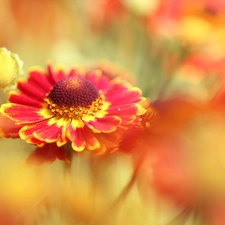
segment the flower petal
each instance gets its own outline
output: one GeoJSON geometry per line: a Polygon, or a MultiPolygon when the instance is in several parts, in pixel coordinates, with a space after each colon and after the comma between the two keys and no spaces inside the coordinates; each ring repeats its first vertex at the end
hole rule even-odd
{"type": "Polygon", "coordinates": [[[95,120],[91,120],[87,122],[84,121],[87,126],[93,131],[99,133],[103,132],[105,133],[109,133],[115,131],[118,126],[120,125],[121,121],[121,119],[119,117],[115,116],[106,116],[103,118],[96,118],[95,120]]]}
{"type": "Polygon", "coordinates": [[[115,151],[119,149],[119,145],[121,141],[123,138],[123,128],[119,128],[114,132],[110,133],[110,135],[109,135],[105,133],[96,134],[96,137],[101,144],[101,146],[93,152],[95,152],[95,154],[99,154],[110,153],[115,151]]]}
{"type": "Polygon", "coordinates": [[[17,86],[18,89],[24,94],[35,99],[36,100],[43,101],[44,98],[46,94],[46,91],[44,90],[39,86],[35,85],[31,82],[29,80],[27,81],[18,81],[17,86]]]}
{"type": "Polygon", "coordinates": [[[100,147],[100,143],[99,142],[94,135],[87,126],[84,126],[83,129],[83,137],[84,135],[86,146],[85,144],[85,149],[92,150],[94,150],[100,147]]]}
{"type": "Polygon", "coordinates": [[[47,93],[51,90],[52,84],[48,80],[46,75],[44,71],[40,70],[40,68],[37,69],[36,66],[34,70],[29,72],[29,77],[27,81],[22,80],[18,82],[18,87],[21,91],[20,93],[14,91],[10,93],[9,100],[13,103],[14,103],[31,106],[34,107],[38,107],[40,108],[46,94],[47,93]]]}
{"type": "Polygon", "coordinates": [[[11,138],[18,138],[19,136],[19,131],[21,128],[21,126],[20,125],[16,125],[14,121],[10,120],[9,118],[4,116],[0,114],[0,137],[11,138]]]}
{"type": "Polygon", "coordinates": [[[43,90],[46,93],[50,91],[50,90],[53,86],[53,85],[48,79],[47,74],[43,71],[34,70],[29,72],[29,77],[28,82],[43,90]]]}
{"type": "Polygon", "coordinates": [[[8,103],[7,104],[3,104],[0,109],[0,112],[4,115],[15,121],[20,124],[25,123],[37,122],[43,120],[43,117],[39,115],[39,111],[41,111],[37,108],[32,107],[18,104],[8,103]]]}
{"type": "Polygon", "coordinates": [[[68,121],[62,118],[57,121],[56,120],[55,118],[51,118],[53,119],[43,121],[41,122],[30,125],[28,125],[22,128],[20,132],[20,136],[22,139],[29,140],[31,143],[32,141],[31,137],[46,143],[50,143],[57,142],[59,138],[59,142],[62,143],[63,138],[62,135],[63,137],[62,131],[63,133],[63,127],[67,127],[68,121]]]}
{"type": "Polygon", "coordinates": [[[31,136],[29,140],[26,140],[27,143],[33,144],[39,147],[42,147],[46,144],[45,141],[43,141],[39,140],[32,136],[31,136]]]}
{"type": "Polygon", "coordinates": [[[69,139],[72,143],[72,147],[74,150],[79,152],[84,150],[85,144],[85,140],[83,135],[83,131],[82,128],[74,128],[71,126],[69,126],[67,132],[68,130],[67,135],[69,139]]]}
{"type": "Polygon", "coordinates": [[[53,144],[47,144],[44,146],[40,148],[36,148],[34,152],[31,154],[27,160],[27,163],[30,164],[35,165],[39,165],[46,162],[47,163],[51,163],[55,161],[56,159],[57,158],[64,161],[69,162],[69,160],[66,156],[64,147],[58,147],[55,143],[53,144]]]}
{"type": "Polygon", "coordinates": [[[100,147],[100,145],[98,141],[94,136],[87,126],[84,125],[82,121],[79,121],[77,124],[77,121],[72,121],[70,126],[68,128],[68,132],[67,130],[68,135],[67,135],[70,140],[71,140],[72,144],[72,148],[76,151],[82,151],[85,149],[92,150],[96,149],[100,147]],[[76,125],[80,124],[79,125],[79,126],[76,125]]]}
{"type": "Polygon", "coordinates": [[[28,106],[40,108],[42,104],[42,102],[33,98],[29,97],[28,96],[21,93],[14,92],[10,92],[9,99],[10,102],[13,103],[20,104],[28,106]]]}
{"type": "Polygon", "coordinates": [[[58,127],[57,124],[49,125],[46,123],[46,126],[37,130],[35,130],[33,134],[35,138],[37,138],[39,140],[45,141],[47,143],[51,143],[56,142],[59,137],[62,133],[62,127],[58,127]]]}
{"type": "Polygon", "coordinates": [[[38,129],[38,130],[34,132],[34,137],[40,140],[44,141],[48,143],[57,142],[57,146],[61,146],[66,143],[67,139],[66,134],[67,127],[69,122],[67,119],[54,117],[49,120],[46,121],[46,127],[38,129]]]}
{"type": "Polygon", "coordinates": [[[83,134],[82,129],[84,125],[82,121],[79,119],[73,119],[68,127],[67,131],[67,135],[68,139],[72,142],[72,148],[76,151],[82,151],[84,150],[85,142],[83,134]]]}
{"type": "MultiPolygon", "coordinates": [[[[33,144],[37,144],[32,142],[38,140],[34,135],[34,132],[40,129],[45,128],[48,126],[47,123],[47,121],[43,121],[41,122],[32,124],[24,126],[20,130],[19,134],[21,139],[28,141],[26,142],[33,144]]],[[[40,141],[42,141],[41,139],[40,141]]]]}
{"type": "Polygon", "coordinates": [[[109,90],[105,93],[106,101],[113,102],[114,105],[118,105],[130,103],[136,103],[140,101],[141,99],[140,94],[141,96],[141,90],[138,88],[133,87],[127,83],[123,81],[123,83],[116,83],[111,86],[110,90],[109,90]]]}
{"type": "Polygon", "coordinates": [[[108,111],[110,115],[115,115],[119,116],[122,120],[122,123],[120,124],[128,124],[135,120],[137,112],[137,108],[135,104],[124,104],[126,105],[117,106],[113,105],[109,107],[108,111]]]}
{"type": "Polygon", "coordinates": [[[109,86],[111,86],[108,78],[103,76],[102,77],[102,72],[101,70],[97,70],[92,72],[87,76],[87,79],[95,86],[97,90],[100,90],[105,91],[111,87],[109,86]]]}
{"type": "Polygon", "coordinates": [[[62,69],[58,69],[57,71],[53,71],[52,65],[50,63],[47,67],[48,71],[48,78],[50,82],[54,85],[55,84],[60,80],[67,76],[63,71],[62,69]]]}

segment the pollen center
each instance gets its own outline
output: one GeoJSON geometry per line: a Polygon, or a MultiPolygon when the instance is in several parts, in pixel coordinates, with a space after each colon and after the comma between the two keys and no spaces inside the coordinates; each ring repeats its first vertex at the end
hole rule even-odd
{"type": "Polygon", "coordinates": [[[62,115],[67,114],[71,118],[75,116],[81,117],[85,114],[87,114],[90,110],[96,112],[101,108],[102,102],[100,97],[98,91],[91,82],[86,79],[82,77],[76,76],[67,77],[61,80],[57,83],[55,85],[45,100],[47,103],[48,107],[54,115],[62,115]]]}

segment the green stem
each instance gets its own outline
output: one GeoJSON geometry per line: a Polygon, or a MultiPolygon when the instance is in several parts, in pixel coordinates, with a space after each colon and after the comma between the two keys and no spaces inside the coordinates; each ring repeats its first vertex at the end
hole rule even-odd
{"type": "Polygon", "coordinates": [[[191,210],[189,209],[191,208],[185,208],[184,210],[179,213],[176,217],[164,225],[183,225],[187,219],[190,215],[191,210]]]}
{"type": "Polygon", "coordinates": [[[139,171],[141,167],[142,163],[144,159],[144,157],[141,157],[136,165],[136,166],[129,181],[123,189],[119,195],[112,203],[108,209],[101,213],[101,215],[94,218],[90,224],[91,225],[96,225],[101,223],[99,222],[103,217],[107,217],[112,211],[116,207],[117,207],[120,202],[125,199],[130,192],[130,191],[133,186],[135,182],[139,171]]]}

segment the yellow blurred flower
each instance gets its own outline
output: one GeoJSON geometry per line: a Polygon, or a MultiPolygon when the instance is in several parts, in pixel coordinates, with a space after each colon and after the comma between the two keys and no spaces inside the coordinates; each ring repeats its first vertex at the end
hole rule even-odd
{"type": "Polygon", "coordinates": [[[134,13],[141,16],[143,15],[144,16],[148,15],[150,13],[154,12],[159,5],[160,1],[158,0],[150,0],[152,1],[146,0],[122,0],[122,3],[130,10],[134,13]]]}
{"type": "Polygon", "coordinates": [[[180,21],[180,25],[178,31],[178,35],[180,35],[182,39],[184,39],[188,42],[201,44],[204,39],[209,36],[209,32],[211,32],[211,26],[209,22],[202,18],[191,16],[190,17],[186,17],[182,20],[180,21]]]}
{"type": "Polygon", "coordinates": [[[10,51],[5,48],[0,48],[0,88],[6,88],[8,85],[13,84],[14,80],[15,82],[16,77],[22,73],[22,69],[23,63],[20,59],[18,55],[10,52],[10,51]]]}
{"type": "Polygon", "coordinates": [[[209,52],[215,56],[219,57],[223,57],[225,48],[225,44],[224,39],[225,35],[224,26],[219,23],[214,24],[212,20],[210,21],[203,17],[193,16],[189,16],[185,17],[180,21],[179,26],[177,30],[177,34],[180,39],[187,44],[189,44],[193,46],[197,46],[202,48],[202,52],[209,52]]]}

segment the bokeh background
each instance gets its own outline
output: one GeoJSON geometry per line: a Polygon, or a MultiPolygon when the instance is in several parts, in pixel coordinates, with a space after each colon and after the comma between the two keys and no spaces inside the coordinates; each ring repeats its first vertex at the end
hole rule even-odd
{"type": "MultiPolygon", "coordinates": [[[[33,66],[46,66],[46,62],[51,61],[53,65],[62,64],[67,68],[78,65],[93,67],[98,66],[115,75],[126,77],[131,83],[139,87],[145,96],[157,107],[157,102],[167,101],[165,107],[159,108],[165,117],[160,124],[163,128],[168,125],[172,131],[178,120],[183,125],[179,141],[192,152],[184,159],[188,169],[194,167],[194,171],[177,175],[175,171],[183,171],[183,164],[178,166],[176,162],[182,162],[184,156],[176,153],[177,139],[169,135],[160,139],[160,146],[154,143],[151,147],[159,149],[163,156],[153,169],[145,166],[155,160],[154,156],[143,166],[142,175],[126,196],[114,205],[114,201],[129,181],[133,170],[133,164],[130,155],[120,153],[99,157],[84,153],[76,155],[70,174],[64,173],[64,163],[58,160],[53,163],[36,166],[26,165],[26,160],[35,148],[18,139],[0,139],[0,224],[97,224],[128,224],[132,225],[147,224],[201,224],[201,216],[196,216],[196,211],[202,211],[202,202],[197,201],[202,190],[206,187],[207,191],[202,195],[207,196],[209,192],[212,199],[224,196],[225,149],[223,107],[216,108],[218,102],[212,102],[224,89],[225,35],[225,1],[221,0],[75,0],[0,0],[0,24],[1,28],[0,47],[5,47],[12,52],[18,54],[23,63],[23,77],[27,77],[27,70],[33,66]],[[191,209],[199,208],[192,213],[186,212],[188,207],[166,200],[160,194],[156,194],[152,185],[152,172],[156,168],[158,176],[166,178],[155,182],[159,192],[177,198],[173,191],[173,186],[186,185],[184,189],[194,180],[187,182],[189,173],[198,174],[193,178],[201,181],[197,186],[197,196],[181,191],[178,196],[195,199],[191,209]],[[201,105],[207,103],[205,109],[196,115],[196,105],[201,105]],[[191,104],[182,101],[184,100],[168,102],[167,99],[175,98],[186,98],[191,104]],[[191,127],[183,127],[186,120],[194,122],[191,127]],[[191,111],[191,117],[187,112],[191,111]]],[[[221,211],[208,209],[208,204],[215,204],[203,198],[206,203],[207,224],[216,225],[224,224],[225,218],[215,222],[212,215],[220,215],[225,207],[220,207],[221,211]]],[[[0,90],[1,103],[7,102],[7,92],[0,90]]],[[[224,99],[222,94],[218,101],[222,104],[224,99]]]]}

